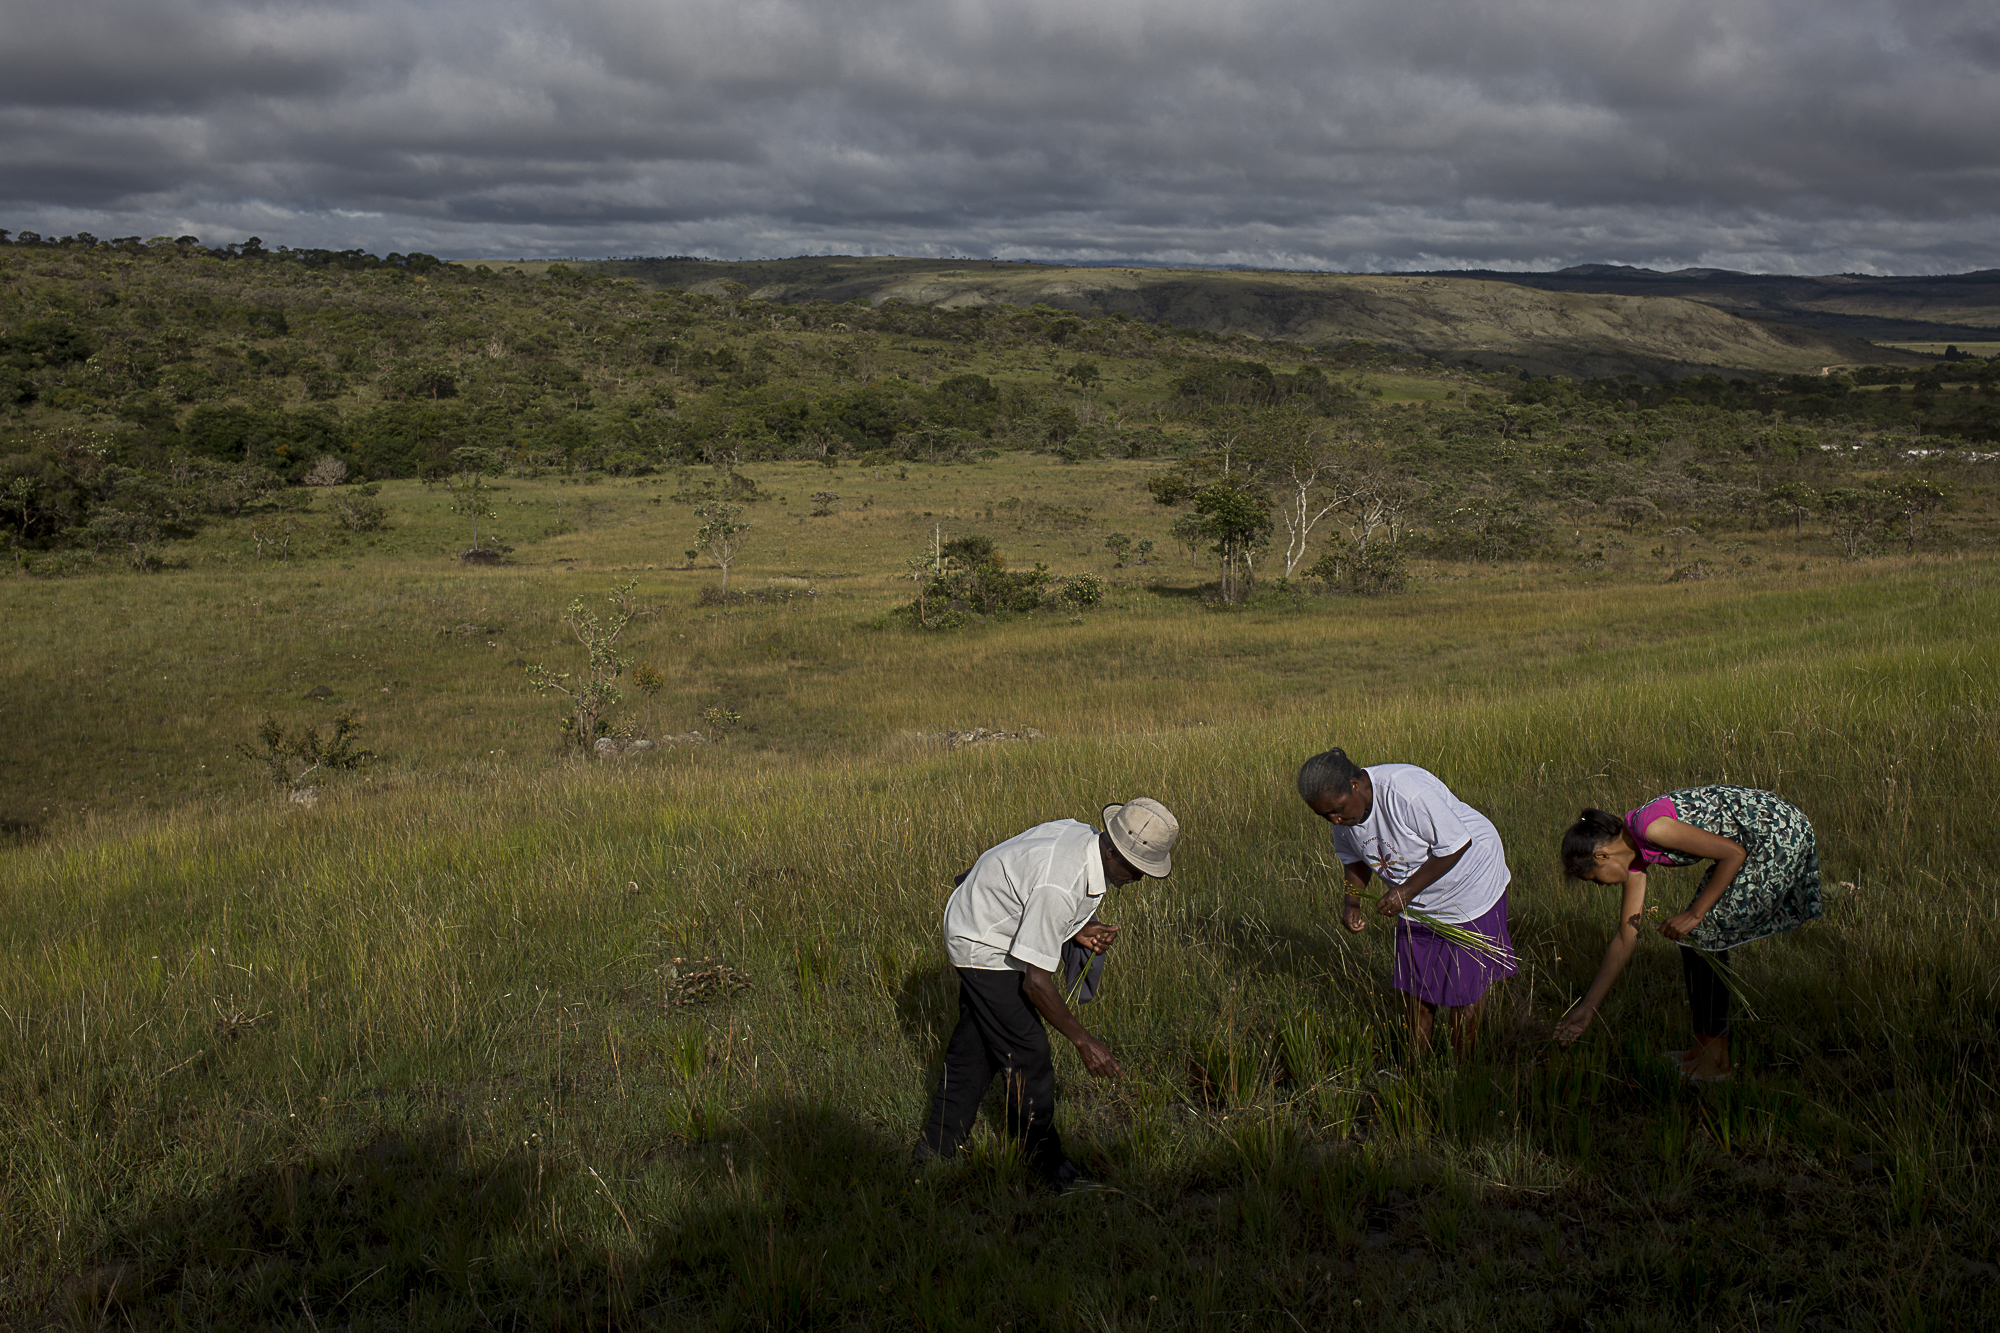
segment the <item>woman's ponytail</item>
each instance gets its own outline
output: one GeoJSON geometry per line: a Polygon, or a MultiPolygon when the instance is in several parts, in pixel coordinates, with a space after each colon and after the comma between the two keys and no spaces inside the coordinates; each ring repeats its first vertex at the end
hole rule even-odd
{"type": "Polygon", "coordinates": [[[1561,857],[1565,873],[1572,878],[1585,878],[1594,866],[1596,852],[1606,844],[1617,839],[1624,831],[1624,823],[1619,817],[1601,809],[1585,808],[1578,820],[1564,832],[1561,847],[1561,857]]]}

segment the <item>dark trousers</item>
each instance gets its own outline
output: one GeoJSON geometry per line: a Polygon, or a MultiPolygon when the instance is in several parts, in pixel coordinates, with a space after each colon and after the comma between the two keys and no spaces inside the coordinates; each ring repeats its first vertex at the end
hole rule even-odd
{"type": "Polygon", "coordinates": [[[1694,1031],[1709,1037],[1725,1036],[1729,1029],[1731,998],[1728,981],[1731,964],[1725,952],[1709,953],[1682,946],[1681,953],[1694,1031]]]}
{"type": "Polygon", "coordinates": [[[960,1018],[946,1049],[942,1076],[924,1127],[919,1155],[953,1156],[961,1149],[973,1126],[981,1102],[995,1075],[1003,1078],[1005,1097],[1005,1134],[1020,1141],[1027,1164],[1044,1176],[1054,1176],[1065,1160],[1058,1133],[1053,1126],[1055,1099],[1054,1072],[1048,1036],[1042,1018],[1023,993],[1024,972],[960,968],[960,1018]]]}

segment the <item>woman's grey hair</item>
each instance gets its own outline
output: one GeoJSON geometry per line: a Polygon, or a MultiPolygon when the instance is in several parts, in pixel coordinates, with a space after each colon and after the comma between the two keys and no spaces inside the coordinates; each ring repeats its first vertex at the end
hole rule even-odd
{"type": "Polygon", "coordinates": [[[1300,768],[1297,777],[1297,788],[1302,799],[1310,804],[1329,794],[1340,794],[1351,790],[1356,779],[1365,777],[1365,770],[1353,763],[1342,749],[1334,748],[1311,757],[1300,768]]]}

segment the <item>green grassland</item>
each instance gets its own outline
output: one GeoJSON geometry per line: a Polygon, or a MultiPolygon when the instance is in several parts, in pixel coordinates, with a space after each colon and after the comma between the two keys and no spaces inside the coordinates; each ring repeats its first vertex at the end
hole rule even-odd
{"type": "MultiPolygon", "coordinates": [[[[27,1328],[764,1328],[1974,1327],[1994,1322],[1995,837],[1984,792],[1995,766],[2000,580],[1977,472],[1942,541],[1845,561],[1816,524],[1632,532],[1594,517],[1539,556],[1495,564],[1421,556],[1404,595],[1340,598],[1271,588],[1234,609],[1203,600],[1215,557],[1174,549],[1145,483],[1163,462],[1001,454],[986,461],[744,464],[760,492],[727,603],[698,600],[718,571],[686,565],[693,470],[633,477],[507,476],[493,495],[508,564],[470,568],[443,488],[385,482],[386,528],[349,534],[310,509],[289,559],[255,558],[247,514],[165,548],[165,570],[0,579],[7,704],[0,741],[17,844],[0,854],[0,1320],[27,1328]],[[1167,801],[1187,830],[1173,879],[1117,891],[1106,914],[1127,928],[1088,1021],[1129,1072],[1106,1085],[1060,1053],[1065,1138],[1107,1191],[1049,1197],[984,1136],[967,1162],[914,1174],[906,1156],[956,1003],[935,935],[951,875],[1001,836],[1142,792],[1167,801]],[[1588,982],[1615,912],[1607,891],[1559,879],[1553,842],[1575,811],[1713,779],[1779,790],[1814,818],[1830,891],[1826,919],[1745,952],[1739,1084],[1677,1087],[1658,1056],[1686,1031],[1672,950],[1654,939],[1578,1048],[1552,1049],[1549,1027],[1588,982]],[[1336,742],[1364,760],[1424,763],[1493,817],[1509,847],[1521,974],[1499,989],[1483,1048],[1464,1066],[1405,1057],[1382,929],[1352,940],[1333,929],[1323,836],[1289,790],[1298,760],[1336,742]],[[523,667],[580,663],[560,613],[635,577],[627,653],[667,678],[620,713],[649,737],[706,729],[712,741],[597,761],[569,749],[523,667]],[[886,614],[915,591],[904,566],[938,533],[991,535],[1011,562],[1106,577],[1103,604],[920,634],[886,614]],[[299,805],[236,751],[266,715],[291,729],[354,715],[374,762],[309,778],[318,801],[299,805]],[[1157,541],[1154,564],[1116,567],[1101,539],[1113,528],[1157,541]],[[939,733],[981,726],[1044,737],[950,749],[939,733]],[[1705,556],[1713,577],[1664,581],[1705,556]]],[[[1694,888],[1682,871],[1655,891],[1674,907],[1694,888]]]]}

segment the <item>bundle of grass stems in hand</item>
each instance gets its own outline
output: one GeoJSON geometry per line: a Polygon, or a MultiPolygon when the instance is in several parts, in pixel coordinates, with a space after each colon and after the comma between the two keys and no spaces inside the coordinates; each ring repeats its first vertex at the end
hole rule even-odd
{"type": "MultiPolygon", "coordinates": [[[[1404,906],[1398,914],[1421,926],[1449,944],[1466,950],[1488,961],[1512,966],[1516,961],[1510,947],[1493,938],[1459,924],[1448,923],[1414,907],[1404,906]]],[[[1383,893],[1357,890],[1350,885],[1344,891],[1367,902],[1379,902],[1383,893]]]]}
{"type": "MultiPolygon", "coordinates": [[[[1728,992],[1740,1018],[1755,1021],[1759,1018],[1753,1005],[1753,995],[1734,967],[1727,959],[1725,951],[1711,950],[1681,940],[1671,942],[1700,954],[1709,961],[1712,971],[1728,992]]],[[[1648,905],[1642,912],[1633,916],[1629,921],[1636,930],[1642,930],[1649,922],[1657,930],[1664,913],[1659,905],[1648,905]]]]}

